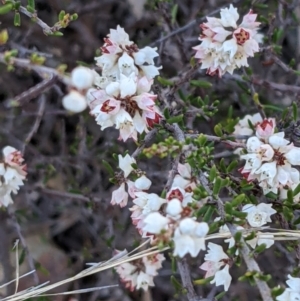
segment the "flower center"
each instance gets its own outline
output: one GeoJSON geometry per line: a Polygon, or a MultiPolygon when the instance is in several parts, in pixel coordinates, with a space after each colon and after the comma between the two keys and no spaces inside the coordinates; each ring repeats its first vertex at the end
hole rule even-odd
{"type": "Polygon", "coordinates": [[[234,34],[237,41],[238,46],[239,45],[243,45],[248,39],[249,41],[250,36],[249,32],[248,32],[243,29],[241,29],[239,33],[236,33],[234,34]]]}
{"type": "Polygon", "coordinates": [[[278,150],[274,150],[274,155],[273,159],[277,162],[277,165],[281,166],[285,165],[285,161],[286,159],[283,153],[279,152],[278,150]]]}

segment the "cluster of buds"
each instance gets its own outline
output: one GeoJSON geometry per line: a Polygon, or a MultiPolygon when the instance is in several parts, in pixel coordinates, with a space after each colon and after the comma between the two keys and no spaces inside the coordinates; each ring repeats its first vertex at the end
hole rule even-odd
{"type": "Polygon", "coordinates": [[[151,93],[151,87],[153,83],[153,78],[159,74],[159,68],[154,65],[154,58],[158,55],[156,48],[146,47],[139,49],[137,45],[130,41],[127,33],[119,25],[116,30],[111,29],[110,34],[104,39],[105,43],[101,48],[102,52],[101,56],[95,58],[98,66],[103,70],[101,76],[93,70],[85,67],[76,67],[71,74],[70,91],[63,99],[63,104],[65,108],[73,112],[81,112],[89,106],[91,115],[95,117],[97,124],[99,124],[102,130],[108,127],[115,126],[120,131],[120,139],[125,141],[129,138],[137,139],[137,134],[149,131],[155,124],[159,123],[162,116],[158,108],[155,103],[157,96],[151,93]]]}
{"type": "Polygon", "coordinates": [[[162,254],[156,253],[156,254],[143,257],[141,259],[137,259],[130,262],[123,263],[116,267],[116,270],[125,286],[127,288],[131,291],[142,288],[142,289],[147,290],[149,286],[154,286],[153,277],[159,273],[157,272],[162,266],[162,261],[166,260],[162,254]]]}
{"type": "Polygon", "coordinates": [[[237,23],[239,16],[237,9],[230,5],[230,7],[222,9],[220,13],[221,18],[207,17],[207,22],[200,25],[202,32],[199,38],[202,43],[192,49],[196,50],[195,58],[199,59],[201,63],[201,69],[207,69],[207,74],[212,76],[216,74],[220,77],[228,71],[231,75],[235,69],[244,66],[248,66],[247,57],[253,57],[255,53],[259,51],[259,44],[262,39],[261,35],[257,33],[260,23],[255,21],[257,16],[250,10],[248,14],[244,16],[241,24],[237,26],[237,23]]]}
{"type": "Polygon", "coordinates": [[[300,178],[299,171],[292,166],[300,165],[300,148],[297,147],[292,143],[284,138],[284,132],[275,133],[275,119],[270,118],[257,123],[255,127],[255,136],[250,137],[247,141],[246,145],[247,149],[247,154],[241,154],[239,158],[246,160],[246,165],[239,170],[248,181],[257,181],[259,185],[263,190],[264,194],[271,192],[276,194],[280,192],[281,197],[284,198],[288,189],[294,189],[300,182],[300,178]]]}
{"type": "Polygon", "coordinates": [[[22,163],[24,162],[21,152],[10,146],[5,146],[2,151],[3,155],[3,160],[0,164],[0,206],[4,206],[6,207],[13,202],[11,197],[11,193],[16,194],[21,186],[24,184],[23,181],[26,177],[27,174],[26,169],[26,164],[22,163]]]}

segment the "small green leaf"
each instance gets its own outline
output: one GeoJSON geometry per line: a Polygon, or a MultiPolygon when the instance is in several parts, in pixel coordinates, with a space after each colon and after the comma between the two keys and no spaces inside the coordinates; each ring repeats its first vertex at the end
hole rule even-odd
{"type": "Polygon", "coordinates": [[[13,4],[12,3],[9,3],[5,4],[1,6],[0,7],[0,15],[5,14],[11,11],[13,7],[13,4]]]}
{"type": "Polygon", "coordinates": [[[57,31],[52,34],[50,35],[55,36],[59,36],[57,37],[63,36],[63,33],[58,31],[57,31]]]}
{"type": "Polygon", "coordinates": [[[258,254],[262,252],[266,249],[266,244],[264,243],[262,244],[257,246],[254,250],[254,252],[258,254]]]}
{"type": "Polygon", "coordinates": [[[222,298],[226,293],[226,291],[222,292],[215,296],[215,299],[218,300],[222,298]]]}
{"type": "Polygon", "coordinates": [[[208,223],[211,219],[212,215],[215,210],[215,207],[213,206],[208,206],[207,210],[203,218],[203,221],[208,223]]]}
{"type": "Polygon", "coordinates": [[[35,0],[28,0],[27,3],[28,3],[28,7],[33,8],[31,9],[35,10],[35,0]]]}
{"type": "Polygon", "coordinates": [[[61,11],[60,12],[58,16],[58,20],[60,21],[64,21],[63,20],[65,16],[65,11],[63,10],[61,11]]]}
{"type": "Polygon", "coordinates": [[[216,178],[217,172],[217,170],[215,165],[213,165],[210,171],[209,176],[209,181],[212,182],[214,182],[212,181],[216,178]]]}
{"type": "Polygon", "coordinates": [[[15,12],[14,21],[14,25],[16,26],[20,26],[21,24],[21,20],[20,13],[19,12],[15,12]]]}
{"type": "Polygon", "coordinates": [[[247,213],[246,212],[242,212],[234,210],[232,211],[232,215],[233,215],[241,219],[243,219],[247,217],[247,213]]]}
{"type": "Polygon", "coordinates": [[[78,15],[79,14],[75,13],[71,15],[71,21],[74,21],[78,19],[78,15]]]}
{"type": "Polygon", "coordinates": [[[106,161],[104,160],[102,160],[102,162],[104,166],[107,170],[110,176],[114,176],[114,171],[110,164],[106,161]]]}
{"type": "Polygon", "coordinates": [[[172,7],[171,14],[171,22],[173,25],[176,21],[177,14],[178,10],[178,4],[176,4],[172,7]]]}
{"type": "Polygon", "coordinates": [[[222,180],[220,177],[216,177],[215,180],[213,190],[213,195],[215,195],[215,196],[219,194],[221,188],[222,180]]]}
{"type": "Polygon", "coordinates": [[[170,118],[170,113],[168,108],[166,107],[163,112],[163,114],[166,120],[170,118]]]}
{"type": "Polygon", "coordinates": [[[233,161],[229,164],[227,168],[227,172],[229,173],[235,169],[236,169],[237,165],[238,167],[238,162],[239,161],[235,160],[233,161]]]}
{"type": "Polygon", "coordinates": [[[224,206],[225,212],[230,215],[232,214],[232,209],[233,211],[232,206],[229,202],[226,202],[224,206]]]}
{"type": "Polygon", "coordinates": [[[161,77],[162,76],[158,76],[157,79],[160,84],[164,86],[172,86],[173,84],[174,83],[166,79],[161,77]]]}
{"type": "Polygon", "coordinates": [[[295,196],[300,193],[300,184],[296,185],[298,186],[293,190],[293,196],[295,196]]]}
{"type": "Polygon", "coordinates": [[[221,124],[216,124],[214,128],[214,130],[215,134],[219,137],[223,136],[223,131],[222,130],[223,126],[222,128],[221,124]]]}
{"type": "Polygon", "coordinates": [[[235,207],[241,204],[245,199],[245,194],[241,194],[237,196],[231,201],[231,205],[235,207]]]}
{"type": "Polygon", "coordinates": [[[182,121],[183,117],[182,113],[181,115],[170,117],[168,120],[167,118],[167,122],[171,124],[176,123],[180,123],[178,122],[182,121]]]}
{"type": "Polygon", "coordinates": [[[190,83],[191,86],[194,86],[204,88],[211,88],[212,86],[213,85],[209,82],[201,80],[191,80],[190,83]]]}
{"type": "Polygon", "coordinates": [[[24,262],[26,255],[26,250],[24,249],[22,249],[19,259],[19,265],[20,265],[24,262]]]}
{"type": "Polygon", "coordinates": [[[297,121],[298,119],[298,110],[297,105],[294,101],[292,104],[293,110],[293,117],[294,121],[297,121]]]}
{"type": "Polygon", "coordinates": [[[183,287],[182,286],[180,282],[175,278],[176,277],[172,275],[170,278],[171,282],[174,287],[176,291],[177,292],[181,292],[183,287]]]}

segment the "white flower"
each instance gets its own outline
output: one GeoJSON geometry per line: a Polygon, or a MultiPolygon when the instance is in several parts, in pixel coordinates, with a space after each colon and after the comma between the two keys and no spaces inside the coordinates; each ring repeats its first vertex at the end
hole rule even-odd
{"type": "Polygon", "coordinates": [[[119,25],[116,30],[111,29],[108,37],[104,39],[105,43],[101,49],[103,54],[99,57],[96,57],[97,65],[102,68],[102,76],[107,77],[113,76],[114,80],[119,80],[122,75],[126,75],[128,76],[132,73],[136,74],[140,78],[145,76],[149,79],[151,79],[158,75],[161,68],[154,65],[154,57],[158,56],[157,49],[148,46],[140,50],[137,45],[130,41],[127,33],[119,25]]]}
{"type": "Polygon", "coordinates": [[[230,274],[229,273],[229,265],[225,265],[225,267],[221,270],[217,271],[214,278],[210,283],[214,283],[217,285],[215,286],[223,285],[225,291],[228,291],[229,287],[231,283],[232,278],[230,274]]]}
{"type": "Polygon", "coordinates": [[[125,286],[132,291],[136,288],[137,289],[143,288],[141,289],[147,290],[149,286],[154,286],[153,277],[158,274],[157,270],[162,267],[162,261],[165,260],[164,256],[161,254],[156,254],[152,255],[143,257],[143,258],[131,261],[132,262],[123,263],[116,267],[116,270],[125,286]]]}
{"type": "Polygon", "coordinates": [[[206,249],[205,244],[205,237],[209,230],[207,223],[203,222],[199,223],[190,218],[186,218],[181,220],[178,228],[176,228],[173,239],[175,245],[173,254],[176,256],[183,257],[189,253],[192,257],[196,257],[200,251],[206,249]]]}
{"type": "Polygon", "coordinates": [[[229,8],[221,9],[221,18],[215,18],[207,17],[207,22],[200,25],[202,32],[199,39],[203,43],[193,48],[196,52],[195,57],[199,59],[201,63],[201,69],[208,69],[206,74],[213,75],[217,74],[220,77],[228,71],[231,75],[235,69],[244,66],[248,66],[247,58],[254,56],[254,53],[259,52],[257,31],[259,23],[255,21],[257,16],[250,11],[243,19],[243,22],[238,26],[236,22],[240,18],[236,8],[235,9],[231,4],[229,8]]]}
{"type": "Polygon", "coordinates": [[[208,245],[208,249],[209,249],[208,253],[204,256],[205,262],[199,267],[202,269],[206,271],[205,278],[210,277],[215,275],[218,270],[220,270],[220,268],[228,263],[229,258],[225,252],[224,254],[223,248],[220,246],[216,244],[209,242],[208,245]]]}
{"type": "Polygon", "coordinates": [[[118,157],[119,163],[119,167],[124,173],[124,177],[127,178],[134,168],[133,169],[132,164],[136,163],[136,160],[128,154],[127,154],[123,157],[119,153],[118,157]]]}
{"type": "Polygon", "coordinates": [[[256,127],[258,123],[262,122],[263,120],[260,113],[257,113],[253,115],[245,115],[243,119],[239,120],[238,124],[236,125],[235,126],[233,134],[236,135],[244,135],[248,136],[253,134],[253,130],[250,128],[249,123],[249,122],[253,125],[254,129],[256,127]]]}
{"type": "Polygon", "coordinates": [[[280,296],[276,297],[276,300],[279,301],[295,301],[300,300],[300,278],[295,278],[290,275],[288,275],[289,280],[286,281],[287,285],[289,286],[280,296]]]}
{"type": "Polygon", "coordinates": [[[83,90],[90,88],[93,85],[95,77],[95,73],[90,69],[86,67],[81,66],[74,68],[71,74],[71,80],[72,86],[76,88],[76,89],[83,90]]]}
{"type": "Polygon", "coordinates": [[[23,164],[24,159],[23,158],[21,152],[10,146],[5,146],[2,151],[5,163],[0,163],[0,207],[3,206],[7,207],[10,204],[14,202],[11,197],[11,193],[16,194],[20,188],[24,184],[23,180],[25,180],[27,174],[26,169],[26,164],[23,164]]]}
{"type": "Polygon", "coordinates": [[[63,105],[65,109],[71,112],[75,113],[79,113],[85,110],[87,106],[87,102],[85,96],[74,90],[71,90],[68,94],[63,97],[62,102],[63,105]]]}
{"type": "Polygon", "coordinates": [[[128,194],[125,190],[125,183],[122,183],[120,187],[117,190],[113,191],[112,196],[111,204],[114,205],[120,205],[120,207],[123,207],[127,205],[128,199],[128,194]]]}
{"type": "Polygon", "coordinates": [[[264,225],[268,222],[272,222],[270,216],[276,213],[276,212],[277,211],[272,208],[272,204],[268,204],[260,203],[260,204],[256,206],[252,204],[247,204],[243,206],[242,211],[247,213],[247,220],[251,227],[260,227],[264,225]]]}
{"type": "Polygon", "coordinates": [[[143,219],[144,225],[143,229],[142,227],[143,232],[147,232],[153,234],[158,234],[162,232],[160,231],[167,229],[168,223],[169,223],[169,219],[163,216],[159,213],[158,212],[155,212],[148,214],[144,220],[143,219]]]}

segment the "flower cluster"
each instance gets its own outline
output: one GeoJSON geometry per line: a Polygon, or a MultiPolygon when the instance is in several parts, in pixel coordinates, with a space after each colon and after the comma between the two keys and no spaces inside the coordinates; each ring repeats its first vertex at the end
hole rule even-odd
{"type": "Polygon", "coordinates": [[[115,126],[120,132],[120,139],[125,141],[129,138],[137,139],[137,134],[146,132],[161,120],[162,116],[158,108],[155,103],[157,96],[151,93],[151,87],[153,82],[153,78],[159,74],[159,68],[154,65],[154,58],[158,56],[156,48],[146,47],[139,49],[137,45],[130,41],[127,33],[119,25],[116,30],[111,29],[110,34],[104,39],[105,43],[101,48],[102,52],[101,56],[95,58],[98,66],[103,70],[101,76],[93,70],[81,66],[74,69],[71,74],[70,84],[71,88],[70,92],[63,99],[63,105],[68,110],[77,113],[85,110],[89,105],[91,115],[95,117],[97,124],[99,124],[102,130],[108,127],[115,126]]]}
{"type": "MultiPolygon", "coordinates": [[[[133,182],[127,179],[120,181],[120,188],[113,193],[112,204],[119,204],[123,206],[127,204],[128,194],[133,198],[134,205],[130,209],[132,213],[131,217],[134,224],[143,237],[151,237],[153,242],[159,243],[161,241],[165,243],[173,240],[174,244],[174,254],[182,257],[189,253],[193,257],[197,256],[200,250],[205,250],[205,236],[207,235],[209,228],[206,222],[197,222],[193,216],[195,208],[200,208],[204,202],[193,200],[193,190],[197,185],[196,179],[192,176],[189,164],[178,164],[178,173],[175,177],[171,188],[167,193],[166,198],[162,198],[156,194],[145,192],[150,188],[151,182],[144,174],[133,182]],[[125,191],[125,182],[127,182],[128,188],[128,193],[125,191]]],[[[132,170],[132,163],[136,163],[134,159],[127,155],[126,158],[126,168],[123,163],[119,155],[119,166],[124,172],[125,178],[132,170]]]]}
{"type": "Polygon", "coordinates": [[[11,193],[16,194],[20,187],[24,184],[23,181],[26,177],[27,174],[26,169],[26,164],[22,163],[24,162],[21,152],[10,146],[5,146],[2,151],[3,155],[3,160],[0,164],[0,173],[1,177],[0,184],[0,206],[7,206],[11,203],[14,203],[11,197],[11,193]]]}
{"type": "Polygon", "coordinates": [[[289,280],[286,281],[286,282],[289,287],[290,288],[286,288],[286,290],[282,294],[277,297],[276,298],[277,301],[293,301],[300,300],[300,278],[295,278],[290,275],[288,275],[289,280]]]}
{"type": "Polygon", "coordinates": [[[244,66],[248,66],[247,57],[253,57],[255,53],[259,51],[259,47],[258,43],[261,42],[261,35],[257,33],[260,23],[256,21],[257,14],[253,14],[252,10],[246,15],[244,16],[241,24],[239,26],[237,23],[239,16],[237,9],[230,5],[230,7],[222,9],[220,13],[221,18],[207,17],[207,22],[200,25],[202,32],[199,38],[202,43],[192,49],[196,50],[195,58],[199,59],[201,63],[201,69],[207,69],[207,74],[212,75],[216,74],[220,77],[228,71],[231,75],[235,69],[244,66]]]}
{"type": "Polygon", "coordinates": [[[116,267],[116,270],[119,275],[121,280],[125,285],[125,287],[132,291],[136,288],[137,289],[143,288],[141,289],[147,290],[149,286],[154,286],[153,277],[159,273],[156,271],[162,267],[162,262],[166,258],[161,254],[157,254],[146,256],[140,259],[134,260],[130,262],[123,263],[116,267]]]}
{"type": "Polygon", "coordinates": [[[247,180],[250,181],[256,180],[261,188],[263,189],[264,194],[268,194],[270,191],[276,194],[280,191],[283,195],[287,189],[294,189],[300,182],[299,171],[292,166],[300,165],[300,148],[297,147],[292,143],[284,138],[284,132],[275,133],[275,119],[269,118],[257,124],[255,136],[249,138],[246,143],[247,149],[247,154],[242,154],[240,158],[246,160],[245,166],[239,170],[247,180]]]}

